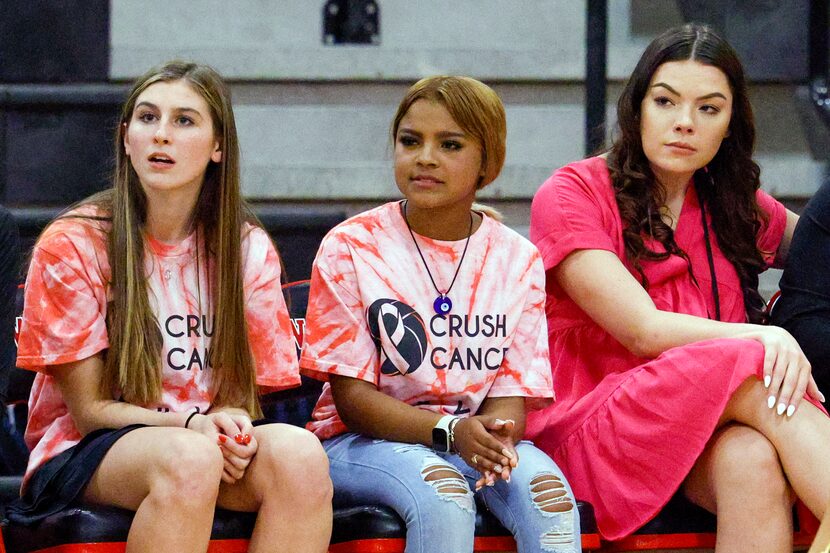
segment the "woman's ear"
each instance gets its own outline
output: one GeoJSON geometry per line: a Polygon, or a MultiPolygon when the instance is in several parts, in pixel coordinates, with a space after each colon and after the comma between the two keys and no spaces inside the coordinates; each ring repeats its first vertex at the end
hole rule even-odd
{"type": "Polygon", "coordinates": [[[222,152],[220,148],[218,141],[215,146],[215,150],[212,152],[211,156],[211,160],[215,163],[220,163],[222,159],[222,152]]]}
{"type": "Polygon", "coordinates": [[[122,123],[123,141],[125,152],[128,157],[130,156],[130,148],[127,130],[129,129],[126,122],[122,123]]]}

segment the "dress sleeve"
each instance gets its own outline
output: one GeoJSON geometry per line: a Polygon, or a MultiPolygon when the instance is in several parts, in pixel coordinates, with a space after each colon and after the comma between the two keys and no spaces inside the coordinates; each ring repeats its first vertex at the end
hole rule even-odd
{"type": "Polygon", "coordinates": [[[512,341],[504,357],[497,376],[487,395],[491,397],[525,397],[527,409],[540,409],[550,404],[553,397],[552,376],[549,357],[548,338],[545,310],[546,297],[544,288],[545,278],[542,259],[537,253],[530,260],[522,282],[517,282],[516,286],[529,288],[512,341]]]}
{"type": "Polygon", "coordinates": [[[603,181],[602,175],[595,175],[591,172],[580,171],[572,166],[567,166],[555,172],[540,188],[532,200],[530,223],[530,237],[541,253],[545,270],[553,268],[572,252],[584,249],[599,249],[616,252],[609,224],[608,202],[603,193],[603,187],[608,188],[611,184],[603,181]]]}
{"type": "Polygon", "coordinates": [[[94,246],[90,243],[84,243],[63,233],[47,233],[35,247],[26,282],[22,325],[18,345],[17,366],[47,372],[49,366],[85,359],[109,347],[106,325],[106,291],[96,276],[98,265],[94,246]]]}
{"type": "Polygon", "coordinates": [[[776,256],[786,228],[786,208],[779,202],[767,193],[759,189],[756,193],[756,201],[763,212],[767,214],[767,221],[762,221],[762,225],[758,233],[756,243],[768,266],[779,265],[776,256]]]}
{"type": "Polygon", "coordinates": [[[378,352],[365,321],[365,307],[361,298],[352,253],[343,236],[331,232],[324,240],[313,265],[309,294],[304,341],[300,364],[303,374],[322,380],[327,380],[329,374],[348,376],[377,384],[378,372],[378,352]]]}
{"type": "Polygon", "coordinates": [[[281,287],[280,277],[281,267],[278,255],[271,241],[263,230],[257,228],[250,231],[244,242],[244,256],[246,260],[244,270],[245,315],[248,328],[248,339],[255,362],[257,384],[269,391],[275,391],[300,385],[297,356],[291,323],[281,287]]]}

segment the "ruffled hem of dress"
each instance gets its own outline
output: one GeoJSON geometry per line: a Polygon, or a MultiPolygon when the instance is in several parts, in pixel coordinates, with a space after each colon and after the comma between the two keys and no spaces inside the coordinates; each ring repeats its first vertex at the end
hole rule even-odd
{"type": "Polygon", "coordinates": [[[600,385],[594,392],[608,397],[562,440],[555,440],[550,428],[536,438],[536,445],[550,454],[567,476],[577,497],[593,504],[599,530],[605,539],[614,540],[626,536],[652,519],[677,491],[712,435],[728,401],[737,388],[748,378],[762,376],[763,347],[753,340],[717,339],[674,348],[654,360],[630,369],[610,393],[600,385]],[[673,375],[669,380],[662,375],[673,375]]]}

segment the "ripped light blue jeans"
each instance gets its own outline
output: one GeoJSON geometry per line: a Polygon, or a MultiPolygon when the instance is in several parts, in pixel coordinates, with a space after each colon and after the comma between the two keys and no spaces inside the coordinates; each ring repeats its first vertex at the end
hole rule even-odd
{"type": "Polygon", "coordinates": [[[512,471],[510,483],[498,479],[493,487],[485,487],[475,494],[472,489],[480,474],[455,454],[440,454],[423,445],[377,440],[353,433],[346,433],[322,442],[330,460],[330,472],[334,487],[334,505],[341,506],[365,503],[386,505],[396,511],[406,524],[406,553],[469,553],[473,551],[476,504],[474,494],[514,536],[519,553],[572,553],[581,551],[579,519],[573,494],[562,473],[553,461],[529,442],[523,441],[516,446],[520,464],[512,471]]]}

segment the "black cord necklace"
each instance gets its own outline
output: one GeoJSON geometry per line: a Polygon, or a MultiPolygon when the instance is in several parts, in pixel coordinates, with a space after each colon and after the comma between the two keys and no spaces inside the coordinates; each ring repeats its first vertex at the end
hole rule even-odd
{"type": "Polygon", "coordinates": [[[439,315],[443,316],[448,314],[451,310],[453,305],[451,300],[448,295],[454,284],[459,273],[462,264],[464,260],[472,232],[473,222],[474,221],[472,213],[470,213],[470,224],[462,255],[450,285],[445,292],[441,292],[437,286],[428,265],[415,237],[414,233],[408,221],[407,212],[407,203],[405,200],[402,205],[403,215],[412,240],[426,269],[433,286],[438,294],[433,303],[434,311],[439,315]]]}
{"type": "MultiPolygon", "coordinates": [[[[703,230],[711,282],[712,294],[715,305],[715,320],[721,320],[721,310],[718,284],[710,235],[707,220],[706,210],[703,197],[700,194],[699,189],[695,182],[695,188],[698,198],[701,214],[701,219],[703,230]]],[[[687,259],[688,268],[691,278],[697,287],[700,288],[691,265],[691,262],[687,259]]],[[[649,233],[653,240],[653,233],[651,225],[651,220],[652,214],[651,207],[649,204],[648,211],[649,233]]],[[[710,176],[708,176],[714,187],[714,182],[710,176]]],[[[708,317],[711,319],[711,312],[708,317]]]]}
{"type": "MultiPolygon", "coordinates": [[[[701,216],[705,242],[712,286],[712,293],[715,304],[715,320],[721,320],[721,315],[719,293],[714,261],[713,253],[705,209],[704,200],[698,192],[698,199],[700,206],[701,216]]],[[[709,180],[712,180],[711,175],[709,180]]],[[[714,182],[712,181],[713,187],[714,182]]]]}

